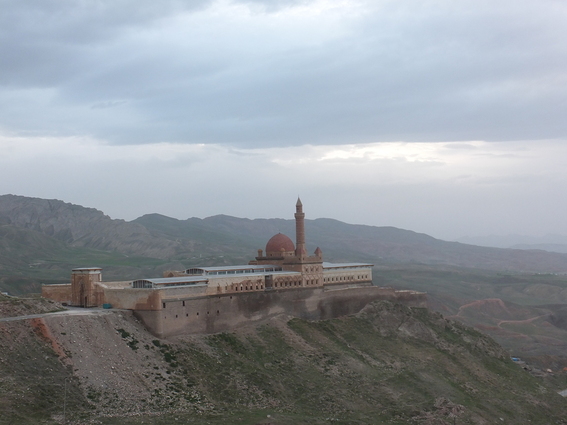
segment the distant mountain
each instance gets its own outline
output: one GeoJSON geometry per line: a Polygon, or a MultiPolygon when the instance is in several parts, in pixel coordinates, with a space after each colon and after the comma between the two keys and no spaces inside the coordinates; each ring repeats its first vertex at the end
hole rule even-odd
{"type": "Polygon", "coordinates": [[[125,254],[161,258],[173,255],[178,247],[174,241],[152,236],[145,227],[122,220],[114,220],[105,215],[101,211],[55,200],[49,200],[11,195],[2,195],[0,199],[0,223],[22,229],[27,229],[51,237],[72,247],[80,247],[96,249],[106,251],[117,251],[125,254]]]}
{"type": "MultiPolygon", "coordinates": [[[[0,288],[10,287],[12,291],[19,285],[42,281],[67,280],[72,267],[97,265],[103,267],[107,278],[126,279],[161,275],[164,270],[200,265],[204,266],[245,263],[257,255],[257,249],[263,249],[269,238],[280,231],[294,239],[295,227],[294,220],[274,219],[248,219],[219,215],[203,219],[195,218],[180,220],[157,214],[148,214],[130,222],[112,219],[100,211],[59,201],[3,194],[0,198],[0,288]]],[[[439,240],[424,234],[392,227],[379,227],[347,224],[336,220],[322,218],[306,221],[307,248],[311,253],[319,245],[326,260],[370,262],[377,265],[402,264],[463,267],[497,271],[555,273],[567,273],[567,254],[540,251],[490,248],[439,240]]]]}
{"type": "MultiPolygon", "coordinates": [[[[489,248],[439,240],[427,235],[391,227],[379,227],[347,224],[336,220],[323,218],[306,221],[307,248],[312,253],[318,245],[321,248],[326,259],[334,261],[369,261],[376,264],[399,263],[416,263],[434,265],[445,265],[493,270],[544,272],[567,272],[567,255],[555,253],[489,248]]],[[[214,238],[223,243],[234,242],[244,249],[263,248],[267,240],[276,233],[281,232],[293,238],[295,230],[294,220],[270,219],[259,219],[251,220],[220,215],[202,219],[177,220],[163,216],[151,215],[134,220],[134,223],[143,224],[152,234],[170,238],[196,237],[198,228],[199,234],[214,238]]]]}
{"type": "Polygon", "coordinates": [[[534,250],[541,250],[551,252],[563,253],[567,253],[567,244],[560,244],[543,243],[539,244],[522,244],[514,245],[509,248],[513,249],[534,250]]]}
{"type": "Polygon", "coordinates": [[[538,237],[512,234],[514,235],[495,235],[475,237],[463,237],[456,240],[462,243],[490,247],[518,249],[538,249],[552,252],[567,253],[567,236],[555,234],[550,234],[538,237]]]}

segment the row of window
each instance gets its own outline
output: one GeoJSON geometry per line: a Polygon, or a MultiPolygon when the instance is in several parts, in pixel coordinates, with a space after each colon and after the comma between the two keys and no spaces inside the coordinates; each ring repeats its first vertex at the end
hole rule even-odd
{"type": "Polygon", "coordinates": [[[324,267],[325,271],[330,272],[338,272],[350,270],[357,270],[360,272],[361,270],[365,270],[369,269],[369,267],[365,265],[360,265],[340,266],[336,267],[337,266],[332,266],[324,267]]]}
{"type": "Polygon", "coordinates": [[[273,286],[276,288],[280,287],[280,288],[284,287],[301,286],[301,282],[295,281],[275,281],[273,286]]]}
{"type": "Polygon", "coordinates": [[[355,276],[342,276],[334,277],[324,278],[324,283],[333,282],[351,281],[360,280],[365,280],[369,279],[369,275],[357,275],[355,280],[355,276]]]}
{"type": "MultiPolygon", "coordinates": [[[[216,313],[216,315],[220,315],[220,310],[217,310],[216,313]]],[[[179,318],[179,316],[177,313],[175,316],[175,319],[179,318]]],[[[185,317],[189,317],[189,313],[187,313],[186,312],[185,317]]],[[[207,315],[209,315],[212,313],[209,311],[207,311],[207,315]]],[[[196,312],[196,316],[199,316],[199,312],[196,312]]],[[[164,319],[167,319],[167,316],[164,316],[164,319]]],[[[213,313],[214,315],[214,312],[213,313]]]]}
{"type": "MultiPolygon", "coordinates": [[[[274,283],[274,288],[291,287],[295,287],[302,286],[301,281],[277,281],[275,282],[274,283]]],[[[308,286],[319,285],[320,280],[318,279],[309,279],[305,281],[307,287],[308,286]]]]}
{"type": "Polygon", "coordinates": [[[264,285],[262,284],[257,285],[259,284],[254,285],[250,284],[249,286],[240,284],[240,288],[239,290],[239,285],[231,285],[231,289],[235,291],[239,291],[241,292],[245,291],[262,290],[264,289],[264,285]]]}

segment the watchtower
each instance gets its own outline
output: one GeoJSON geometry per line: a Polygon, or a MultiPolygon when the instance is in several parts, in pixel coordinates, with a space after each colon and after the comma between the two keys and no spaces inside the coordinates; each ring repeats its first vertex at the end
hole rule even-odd
{"type": "Polygon", "coordinates": [[[101,282],[102,279],[101,268],[97,267],[92,267],[88,268],[77,268],[72,270],[71,280],[72,306],[89,307],[99,306],[101,300],[98,299],[98,292],[96,289],[97,284],[101,282]]]}

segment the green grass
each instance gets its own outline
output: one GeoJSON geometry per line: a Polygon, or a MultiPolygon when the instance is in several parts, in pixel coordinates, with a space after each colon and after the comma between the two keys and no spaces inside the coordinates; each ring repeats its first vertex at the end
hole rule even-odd
{"type": "Polygon", "coordinates": [[[386,266],[374,269],[374,284],[381,286],[390,286],[400,289],[411,289],[426,292],[435,297],[441,297],[450,307],[459,305],[464,301],[491,298],[498,298],[521,305],[529,306],[567,302],[567,276],[550,274],[505,273],[453,267],[416,266],[403,265],[399,266],[386,266]]]}

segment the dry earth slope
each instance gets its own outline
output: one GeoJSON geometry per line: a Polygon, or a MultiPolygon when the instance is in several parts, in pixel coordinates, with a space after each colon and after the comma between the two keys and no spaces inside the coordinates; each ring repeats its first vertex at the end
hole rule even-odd
{"type": "Polygon", "coordinates": [[[537,424],[566,423],[567,405],[562,397],[514,364],[496,343],[476,331],[424,309],[414,309],[379,301],[368,306],[356,316],[313,322],[283,317],[235,332],[160,340],[147,333],[141,324],[127,312],[110,311],[88,316],[51,316],[40,319],[0,323],[0,424],[54,423],[63,421],[63,403],[66,403],[66,420],[76,423],[88,423],[94,419],[102,424],[181,423],[300,424],[377,424],[463,424],[526,423],[537,424]]]}

